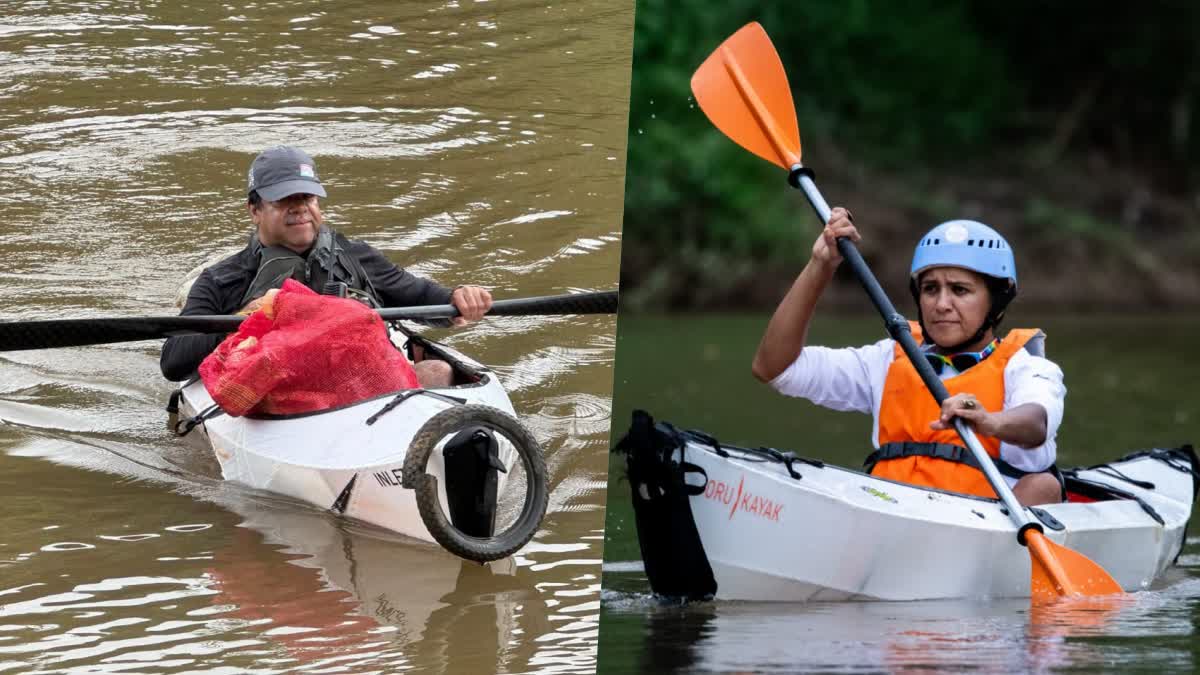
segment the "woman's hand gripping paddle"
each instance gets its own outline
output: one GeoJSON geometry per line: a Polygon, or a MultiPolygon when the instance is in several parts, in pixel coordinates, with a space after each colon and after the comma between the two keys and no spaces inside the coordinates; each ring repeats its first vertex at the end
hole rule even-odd
{"type": "MultiPolygon", "coordinates": [[[[823,223],[830,218],[830,208],[814,185],[812,172],[801,164],[801,148],[794,106],[784,69],[772,42],[758,23],[749,23],[720,45],[695,73],[690,84],[697,101],[709,120],[724,134],[749,151],[789,171],[789,184],[803,191],[823,223]]],[[[1016,539],[1029,550],[1032,564],[1031,597],[1036,602],[1074,595],[1105,595],[1123,592],[1121,588],[1104,569],[1083,555],[1049,541],[1043,534],[1041,526],[1028,517],[967,424],[962,419],[955,419],[955,428],[982,468],[1018,530],[1016,539]]],[[[901,346],[939,404],[948,396],[946,388],[920,353],[906,320],[896,311],[851,240],[839,238],[837,247],[885,320],[888,332],[901,346]]]]}

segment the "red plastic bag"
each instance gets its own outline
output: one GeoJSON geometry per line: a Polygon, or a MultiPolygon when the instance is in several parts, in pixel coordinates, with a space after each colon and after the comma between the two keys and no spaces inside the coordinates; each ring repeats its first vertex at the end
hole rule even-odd
{"type": "Polygon", "coordinates": [[[411,364],[390,342],[385,325],[377,313],[355,300],[320,295],[289,278],[273,301],[273,319],[264,311],[255,311],[241,324],[237,332],[227,337],[200,365],[199,374],[211,396],[228,415],[306,413],[342,406],[396,391],[420,386],[411,364]]]}

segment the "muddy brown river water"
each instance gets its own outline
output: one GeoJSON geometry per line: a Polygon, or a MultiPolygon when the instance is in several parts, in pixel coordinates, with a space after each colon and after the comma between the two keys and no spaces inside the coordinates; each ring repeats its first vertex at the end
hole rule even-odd
{"type": "MultiPolygon", "coordinates": [[[[4,3],[0,12],[0,320],[170,314],[178,282],[190,268],[243,244],[249,228],[243,205],[246,168],[256,152],[278,142],[298,145],[314,155],[330,196],[323,203],[327,222],[353,238],[367,239],[400,266],[450,285],[473,283],[490,287],[497,298],[614,288],[618,269],[633,3],[380,3],[345,0],[228,3],[99,1],[4,3]]],[[[157,342],[0,354],[0,672],[445,672],[590,672],[595,668],[615,317],[512,317],[430,334],[496,369],[524,420],[546,449],[552,492],[549,513],[532,545],[506,563],[483,567],[336,518],[308,506],[224,482],[204,450],[169,434],[162,408],[172,387],[159,376],[157,342]]]]}

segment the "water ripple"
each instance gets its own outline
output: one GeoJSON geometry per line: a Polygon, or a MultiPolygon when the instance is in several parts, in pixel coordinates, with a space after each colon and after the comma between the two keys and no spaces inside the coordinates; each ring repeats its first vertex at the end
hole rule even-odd
{"type": "MultiPolygon", "coordinates": [[[[627,93],[628,55],[607,53],[629,39],[629,6],[618,12],[590,1],[556,8],[532,3],[341,3],[331,8],[302,2],[240,4],[90,0],[68,3],[26,2],[0,8],[0,168],[7,179],[0,200],[11,226],[0,228],[0,320],[170,314],[181,273],[247,239],[244,176],[249,159],[268,144],[299,144],[316,157],[330,197],[322,203],[330,225],[373,243],[397,264],[447,285],[483,283],[503,298],[614,286],[619,255],[621,166],[627,93]]],[[[6,536],[0,543],[0,672],[84,672],[592,672],[595,668],[605,424],[611,395],[613,317],[559,317],[489,319],[466,329],[431,333],[495,367],[546,449],[554,492],[550,515],[527,552],[503,565],[478,566],[287,499],[221,481],[209,451],[174,438],[165,428],[162,406],[171,387],[159,377],[155,342],[0,354],[0,489],[6,497],[6,536]]]]}

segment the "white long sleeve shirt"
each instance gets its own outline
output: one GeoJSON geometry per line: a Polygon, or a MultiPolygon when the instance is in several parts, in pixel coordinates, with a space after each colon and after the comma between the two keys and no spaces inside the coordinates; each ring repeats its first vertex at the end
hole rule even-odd
{"type": "MultiPolygon", "coordinates": [[[[782,394],[804,398],[829,409],[869,413],[873,416],[872,445],[878,449],[879,415],[885,379],[895,355],[895,343],[891,338],[858,348],[804,347],[796,361],[770,382],[771,386],[782,394]]],[[[1056,459],[1055,437],[1062,420],[1066,390],[1061,369],[1043,356],[1044,334],[1040,333],[1011,357],[1004,370],[1005,386],[1004,410],[1028,403],[1041,405],[1047,414],[1047,436],[1043,444],[1032,449],[1001,442],[1000,457],[1014,467],[1031,472],[1045,471],[1056,459]]],[[[941,379],[945,380],[959,374],[948,365],[941,373],[941,379]]],[[[1005,477],[1011,487],[1016,479],[1005,477]]]]}

